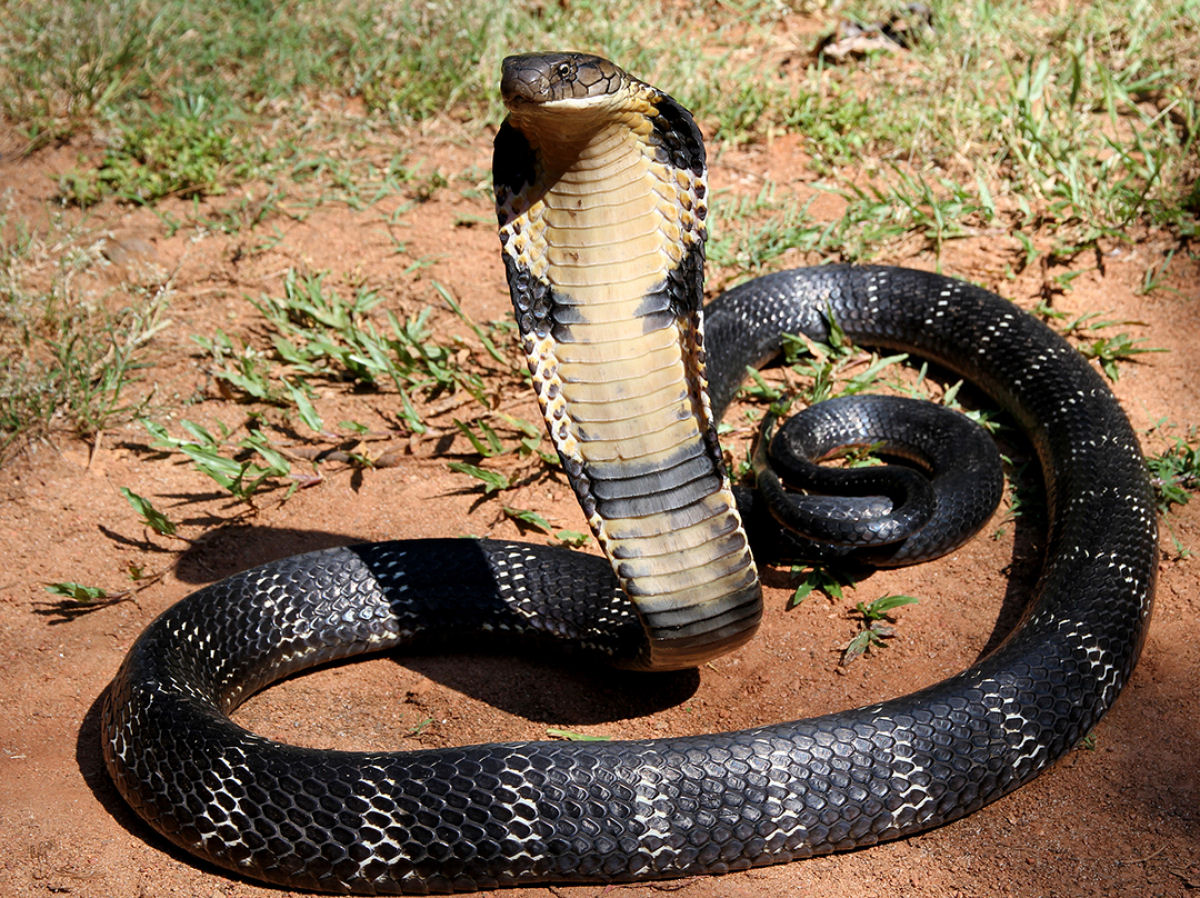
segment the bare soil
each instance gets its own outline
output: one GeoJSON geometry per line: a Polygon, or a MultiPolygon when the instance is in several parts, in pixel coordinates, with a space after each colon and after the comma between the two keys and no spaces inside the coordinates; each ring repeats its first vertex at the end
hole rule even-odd
{"type": "MultiPolygon", "coordinates": [[[[254,564],[324,546],[368,540],[466,534],[517,537],[517,526],[445,464],[470,448],[452,437],[451,411],[431,415],[432,434],[413,439],[396,427],[392,393],[362,394],[329,384],[316,401],[325,421],[362,420],[383,436],[366,447],[394,462],[371,470],[326,463],[321,481],[283,501],[282,490],[264,497],[252,512],[223,495],[189,464],[151,449],[141,427],[121,426],[88,443],[62,437],[31,447],[8,465],[0,482],[0,658],[5,712],[0,720],[0,895],[251,897],[278,893],[193,860],[165,843],[129,812],[107,779],[98,750],[97,702],[128,648],[151,619],[200,585],[254,564]],[[56,607],[42,586],[61,579],[121,588],[132,566],[159,577],[127,601],[74,616],[56,607]],[[180,524],[188,543],[147,533],[118,491],[123,485],[146,497],[180,524]]],[[[1011,627],[1036,566],[1041,534],[1034,516],[1013,518],[1003,506],[981,536],[945,559],[913,569],[873,574],[839,603],[815,595],[790,611],[787,571],[769,572],[762,634],[750,645],[695,672],[659,677],[620,675],[498,655],[378,657],[289,680],[252,700],[237,713],[241,723],[269,736],[319,747],[391,749],[544,737],[551,726],[622,738],[732,729],[835,710],[908,692],[968,666],[1011,627]],[[917,595],[921,602],[902,611],[893,643],[846,668],[838,652],[857,629],[847,609],[889,591],[917,595]]],[[[1129,686],[1089,741],[1029,786],[962,821],[923,835],[847,854],[720,877],[638,885],[533,888],[506,892],[513,896],[677,893],[692,898],[723,896],[1181,896],[1200,889],[1200,730],[1195,685],[1200,663],[1200,561],[1179,555],[1164,533],[1155,615],[1143,657],[1129,686]]],[[[279,291],[285,269],[324,270],[344,294],[359,282],[381,289],[400,313],[437,301],[430,282],[444,284],[478,322],[500,318],[508,304],[484,174],[476,185],[457,178],[412,213],[390,214],[415,197],[391,196],[361,211],[328,202],[232,235],[186,227],[170,236],[162,219],[147,210],[104,204],[81,218],[81,245],[106,247],[74,283],[80,294],[119,305],[132,284],[172,283],[172,322],[150,348],[157,407],[193,420],[240,426],[249,408],[222,394],[192,334],[255,334],[257,314],[244,297],[279,291]]],[[[1140,323],[1124,329],[1166,350],[1123,365],[1115,389],[1150,453],[1200,419],[1200,266],[1177,255],[1167,289],[1138,296],[1143,274],[1171,245],[1167,235],[1147,233],[1071,263],[1084,271],[1053,304],[1072,316],[1091,311],[1140,323]]],[[[1019,268],[1022,249],[999,230],[952,242],[942,253],[941,270],[991,286],[1031,309],[1063,269],[1019,268]]],[[[0,163],[16,212],[41,229],[53,208],[54,176],[88,147],[64,147],[0,163]]],[[[714,189],[754,191],[768,172],[780,183],[803,175],[799,143],[782,138],[769,145],[723,153],[713,161],[714,189]]],[[[557,527],[587,529],[565,482],[536,478],[504,501],[540,512],[557,527]]],[[[443,172],[489,171],[490,136],[464,133],[456,144],[436,143],[436,164],[443,172]]],[[[1200,552],[1200,501],[1168,518],[1179,543],[1200,552]]],[[[933,269],[939,261],[917,243],[880,261],[933,269]]],[[[531,396],[503,397],[512,413],[537,421],[531,396]]],[[[201,212],[230,207],[237,196],[205,201],[201,212]]],[[[194,209],[181,200],[158,208],[182,217],[194,209]]]]}

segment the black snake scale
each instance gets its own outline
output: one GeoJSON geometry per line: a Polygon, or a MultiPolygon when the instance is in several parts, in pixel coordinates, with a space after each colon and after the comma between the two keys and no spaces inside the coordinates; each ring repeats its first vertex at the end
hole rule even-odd
{"type": "Polygon", "coordinates": [[[1003,494],[1003,470],[999,450],[989,434],[967,416],[928,401],[894,396],[852,394],[828,399],[800,410],[775,431],[776,415],[768,413],[752,457],[757,493],[738,502],[752,516],[754,506],[762,503],[770,519],[752,518],[749,526],[767,558],[794,558],[831,563],[852,559],[883,568],[919,563],[947,554],[974,536],[992,516],[1003,494]],[[870,446],[873,454],[908,461],[908,465],[833,468],[813,462],[848,446],[870,446]],[[784,545],[771,547],[771,536],[784,545]]]}
{"type": "Polygon", "coordinates": [[[1112,704],[1136,662],[1149,620],[1156,563],[1155,510],[1136,437],[1104,381],[1069,345],[1040,323],[990,292],[948,278],[903,269],[829,267],[772,274],[729,291],[708,307],[704,326],[712,409],[719,415],[735,392],[745,366],[772,356],[784,331],[827,337],[830,317],[856,342],[920,353],[978,383],[1018,420],[1038,453],[1047,490],[1049,531],[1044,565],[1022,622],[1002,645],[963,673],[919,692],[858,709],[736,732],[671,739],[594,743],[512,743],[393,753],[316,751],[273,743],[233,725],[227,714],[250,694],[282,676],[327,660],[379,649],[462,640],[461,627],[480,640],[583,648],[628,660],[644,651],[640,620],[603,559],[553,548],[494,541],[430,540],[353,546],[297,556],[236,575],[193,594],[160,616],[134,645],[107,693],[102,712],[102,750],[116,787],[138,813],[171,841],[223,867],[278,884],[329,891],[377,892],[465,890],[539,881],[604,881],[719,872],[861,846],[927,829],[969,813],[1030,780],[1076,743],[1112,704]]]}

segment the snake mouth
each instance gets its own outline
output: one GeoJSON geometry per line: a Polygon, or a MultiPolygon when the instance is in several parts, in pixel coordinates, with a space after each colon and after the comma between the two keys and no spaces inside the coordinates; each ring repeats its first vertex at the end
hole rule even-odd
{"type": "Polygon", "coordinates": [[[761,614],[761,590],[721,455],[707,393],[701,313],[706,204],[704,153],[697,127],[682,106],[605,60],[575,52],[511,56],[503,64],[502,93],[510,114],[497,137],[494,168],[501,241],[516,316],[547,426],[594,534],[647,629],[648,645],[631,666],[665,669],[692,666],[741,644],[753,634],[761,614]]]}

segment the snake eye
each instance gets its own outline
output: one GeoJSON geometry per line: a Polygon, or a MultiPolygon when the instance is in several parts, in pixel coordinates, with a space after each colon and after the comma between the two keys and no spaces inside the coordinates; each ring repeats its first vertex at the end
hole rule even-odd
{"type": "Polygon", "coordinates": [[[557,68],[557,73],[560,79],[565,80],[571,75],[572,69],[570,63],[564,61],[559,64],[557,68]]]}

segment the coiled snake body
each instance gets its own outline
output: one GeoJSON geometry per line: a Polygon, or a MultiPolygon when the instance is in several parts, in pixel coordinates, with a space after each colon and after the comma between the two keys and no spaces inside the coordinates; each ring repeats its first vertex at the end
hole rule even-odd
{"type": "Polygon", "coordinates": [[[113,781],[136,811],[169,839],[213,863],[271,882],[319,890],[373,892],[464,890],[538,881],[622,880],[730,870],[866,845],[927,829],[969,813],[1030,780],[1082,737],[1114,701],[1137,660],[1150,614],[1156,558],[1154,507],[1136,437],[1106,384],[1066,342],[1006,301],[960,281],[903,269],[830,267],[772,274],[728,291],[699,316],[705,201],[703,150],[690,117],[674,101],[597,57],[559,54],[507,59],[502,86],[512,114],[497,139],[497,197],[509,283],[548,426],[600,542],[613,561],[553,548],[498,541],[430,540],[352,546],[293,557],[236,575],[192,595],[163,614],[135,644],[106,696],[102,718],[103,751],[113,781]],[[294,671],[367,651],[475,635],[582,647],[640,667],[680,667],[744,641],[759,621],[759,586],[710,423],[733,397],[745,368],[777,353],[784,332],[827,338],[831,318],[856,342],[920,353],[981,385],[1025,428],[1041,462],[1050,508],[1045,562],[1025,617],[1001,647],[962,674],[916,693],[863,708],[738,732],[644,742],[520,743],[376,754],[308,750],[271,742],[233,725],[227,714],[254,691],[294,671]]]}

